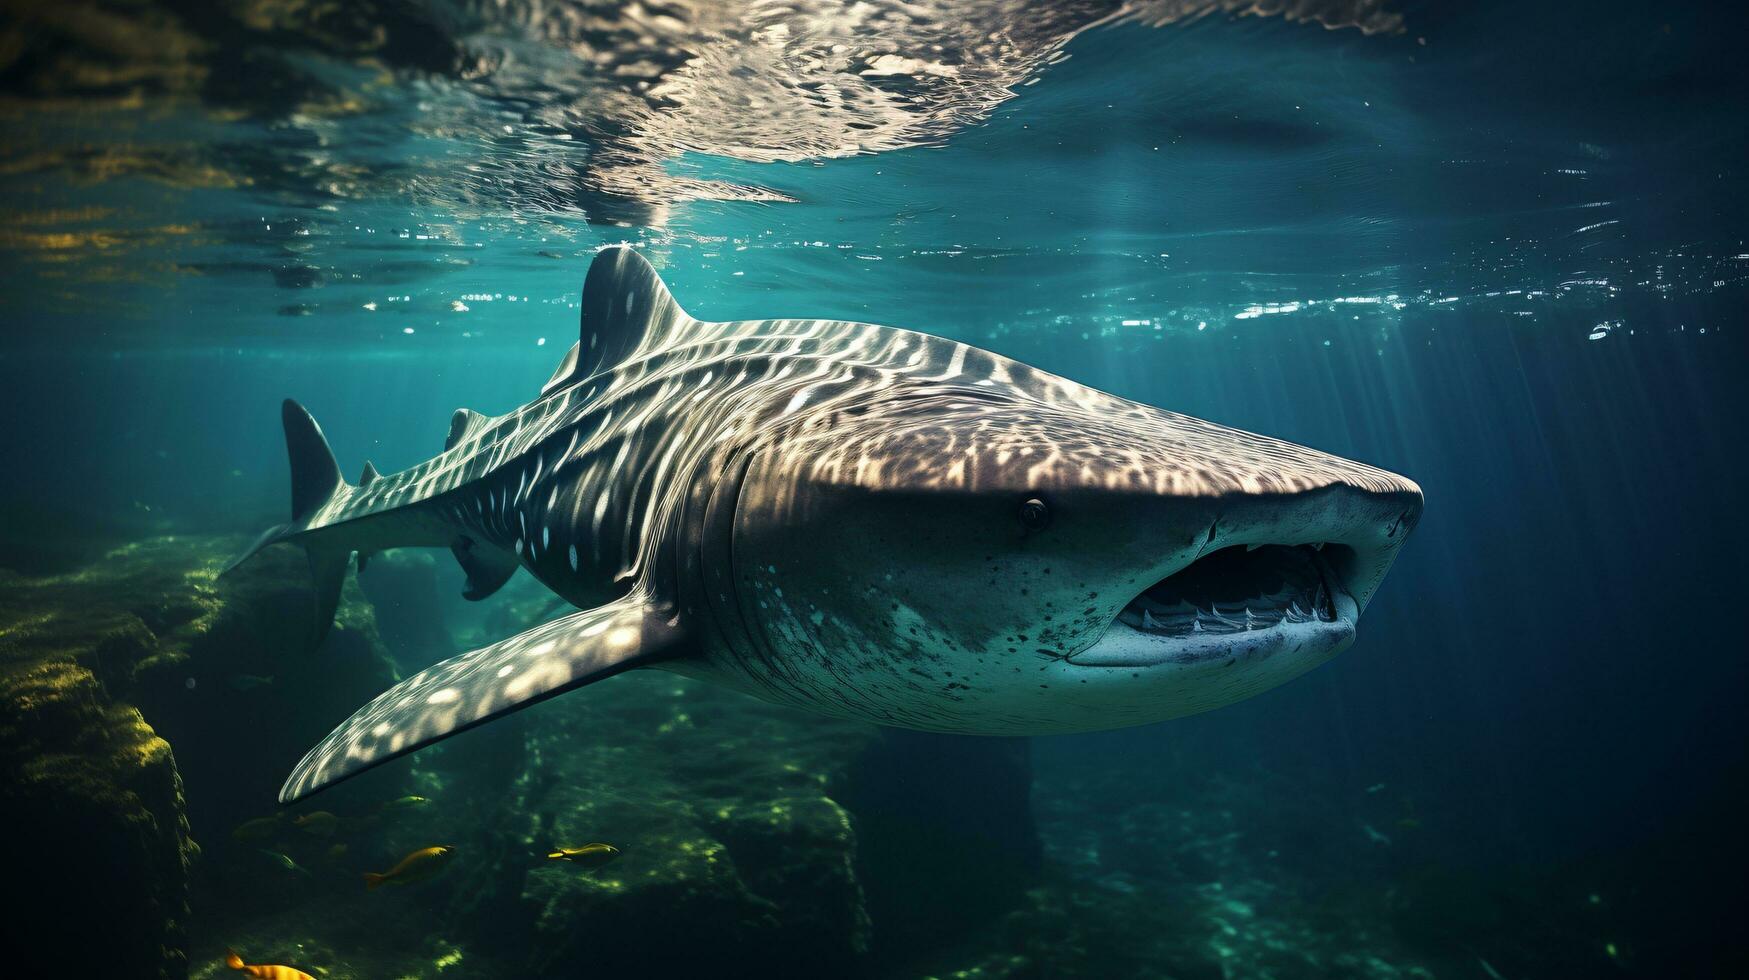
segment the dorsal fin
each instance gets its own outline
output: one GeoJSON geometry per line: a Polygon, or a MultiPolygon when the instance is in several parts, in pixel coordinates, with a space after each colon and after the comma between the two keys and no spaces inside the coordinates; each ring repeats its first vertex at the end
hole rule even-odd
{"type": "Polygon", "coordinates": [[[627,246],[615,246],[599,251],[588,271],[582,293],[579,339],[542,391],[543,395],[558,391],[615,365],[639,350],[650,350],[661,346],[692,321],[673,298],[650,263],[627,246]]]}
{"type": "Polygon", "coordinates": [[[466,408],[458,408],[453,414],[444,447],[446,451],[453,448],[461,442],[474,434],[488,422],[488,417],[482,414],[466,408]]]}
{"type": "Polygon", "coordinates": [[[363,470],[358,481],[358,486],[363,487],[368,485],[380,478],[380,474],[372,462],[367,460],[364,464],[363,470]]]}

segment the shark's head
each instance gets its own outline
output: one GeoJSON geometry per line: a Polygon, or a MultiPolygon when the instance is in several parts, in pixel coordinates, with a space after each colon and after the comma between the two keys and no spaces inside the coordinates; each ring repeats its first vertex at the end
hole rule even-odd
{"type": "Polygon", "coordinates": [[[986,733],[1089,730],[1144,723],[1219,707],[1280,684],[1331,658],[1354,640],[1358,620],[1422,511],[1422,492],[1406,478],[1309,449],[1143,406],[1014,365],[1012,389],[937,388],[818,417],[755,455],[741,489],[733,527],[734,591],[768,689],[833,686],[845,712],[925,728],[986,733]]]}

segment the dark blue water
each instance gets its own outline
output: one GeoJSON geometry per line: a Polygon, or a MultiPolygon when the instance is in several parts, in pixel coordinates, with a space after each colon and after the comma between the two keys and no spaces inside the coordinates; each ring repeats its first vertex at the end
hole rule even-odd
{"type": "MultiPolygon", "coordinates": [[[[389,472],[434,454],[458,405],[498,414],[532,398],[574,335],[582,272],[599,246],[629,242],[657,263],[679,300],[699,318],[833,317],[889,323],[969,341],[1124,396],[1380,465],[1421,483],[1427,512],[1343,657],[1286,686],[1208,715],[1135,730],[1033,742],[1040,803],[1088,780],[1111,813],[1209,805],[1217,781],[1240,826],[1272,824],[1286,796],[1316,818],[1294,880],[1462,896],[1418,949],[1453,975],[1721,975],[1742,962],[1728,913],[1741,872],[1747,735],[1742,629],[1745,303],[1749,298],[1742,13],[1719,4],[1332,5],[1334,29],[1278,17],[1206,16],[1090,27],[1104,11],[1059,8],[1014,22],[1011,48],[949,56],[957,89],[923,68],[867,97],[868,60],[824,70],[755,30],[707,30],[660,50],[664,98],[603,80],[606,64],[636,61],[638,31],[589,33],[588,56],[477,10],[375,7],[391,41],[363,51],[354,26],[257,31],[191,5],[170,5],[180,37],[205,38],[198,85],[126,46],[118,53],[46,14],[20,17],[26,52],[5,64],[0,366],[9,551],[30,557],[163,530],[243,532],[284,518],[286,473],[276,403],[294,395],[319,418],[348,474],[368,458],[389,472]],[[863,99],[819,107],[817,69],[863,99]],[[73,63],[108,66],[99,81],[68,80],[73,63]],[[460,69],[451,47],[501,54],[460,69]],[[1506,943],[1482,906],[1524,930],[1506,943]],[[1595,893],[1610,917],[1583,917],[1595,893]]],[[[1086,870],[1078,839],[1046,820],[1045,861],[1086,870]]]]}

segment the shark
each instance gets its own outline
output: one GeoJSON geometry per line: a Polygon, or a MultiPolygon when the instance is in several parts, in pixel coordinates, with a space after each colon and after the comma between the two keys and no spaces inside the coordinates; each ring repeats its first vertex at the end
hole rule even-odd
{"type": "Polygon", "coordinates": [[[441,454],[401,472],[345,482],[320,426],[292,400],[282,410],[291,474],[292,521],[267,530],[239,560],[282,541],[307,551],[321,630],[328,629],[348,567],[390,547],[449,547],[466,573],[466,598],[487,598],[521,568],[578,610],[432,666],[395,684],[334,729],[296,765],[278,796],[284,804],[461,731],[631,669],[659,668],[824,714],[925,731],[998,735],[1069,733],[1146,724],[1221,707],[1277,686],[1330,659],[1353,643],[1358,620],[1423,512],[1417,484],[1379,468],[1124,399],[969,344],[898,328],[825,319],[699,321],[682,310],[650,263],[628,246],[598,251],[583,284],[579,337],[535,399],[501,417],[457,409],[441,454]]]}

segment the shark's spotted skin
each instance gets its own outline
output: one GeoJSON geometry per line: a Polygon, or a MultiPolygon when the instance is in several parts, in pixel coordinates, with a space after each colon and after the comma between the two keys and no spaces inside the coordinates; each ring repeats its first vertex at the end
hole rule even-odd
{"type": "Polygon", "coordinates": [[[309,550],[320,597],[336,595],[347,555],[409,545],[450,546],[468,573],[470,599],[491,594],[520,566],[585,612],[432,668],[391,690],[338,729],[296,769],[281,798],[292,801],[351,773],[517,707],[632,666],[657,665],[823,711],[918,728],[989,733],[1069,731],[1145,722],[1227,703],[1296,675],[1339,650],[1421,509],[1414,484],[1370,466],[1127,401],[965,344],[882,326],[827,320],[694,321],[679,308],[645,260],[623,248],[598,255],[585,284],[580,337],[536,400],[501,418],[458,410],[443,453],[404,472],[344,484],[312,419],[288,402],[286,423],[294,477],[294,520],[262,541],[295,540],[309,550]],[[1195,596],[1281,579],[1272,561],[1319,570],[1320,591],[1270,592],[1248,629],[1227,641],[1220,597],[1210,600],[1208,631],[1189,610],[1195,596]],[[1258,559],[1207,563],[1232,582],[1199,583],[1201,559],[1241,545],[1270,545],[1258,559]],[[1154,607],[1180,625],[1156,627],[1154,607]]]}

